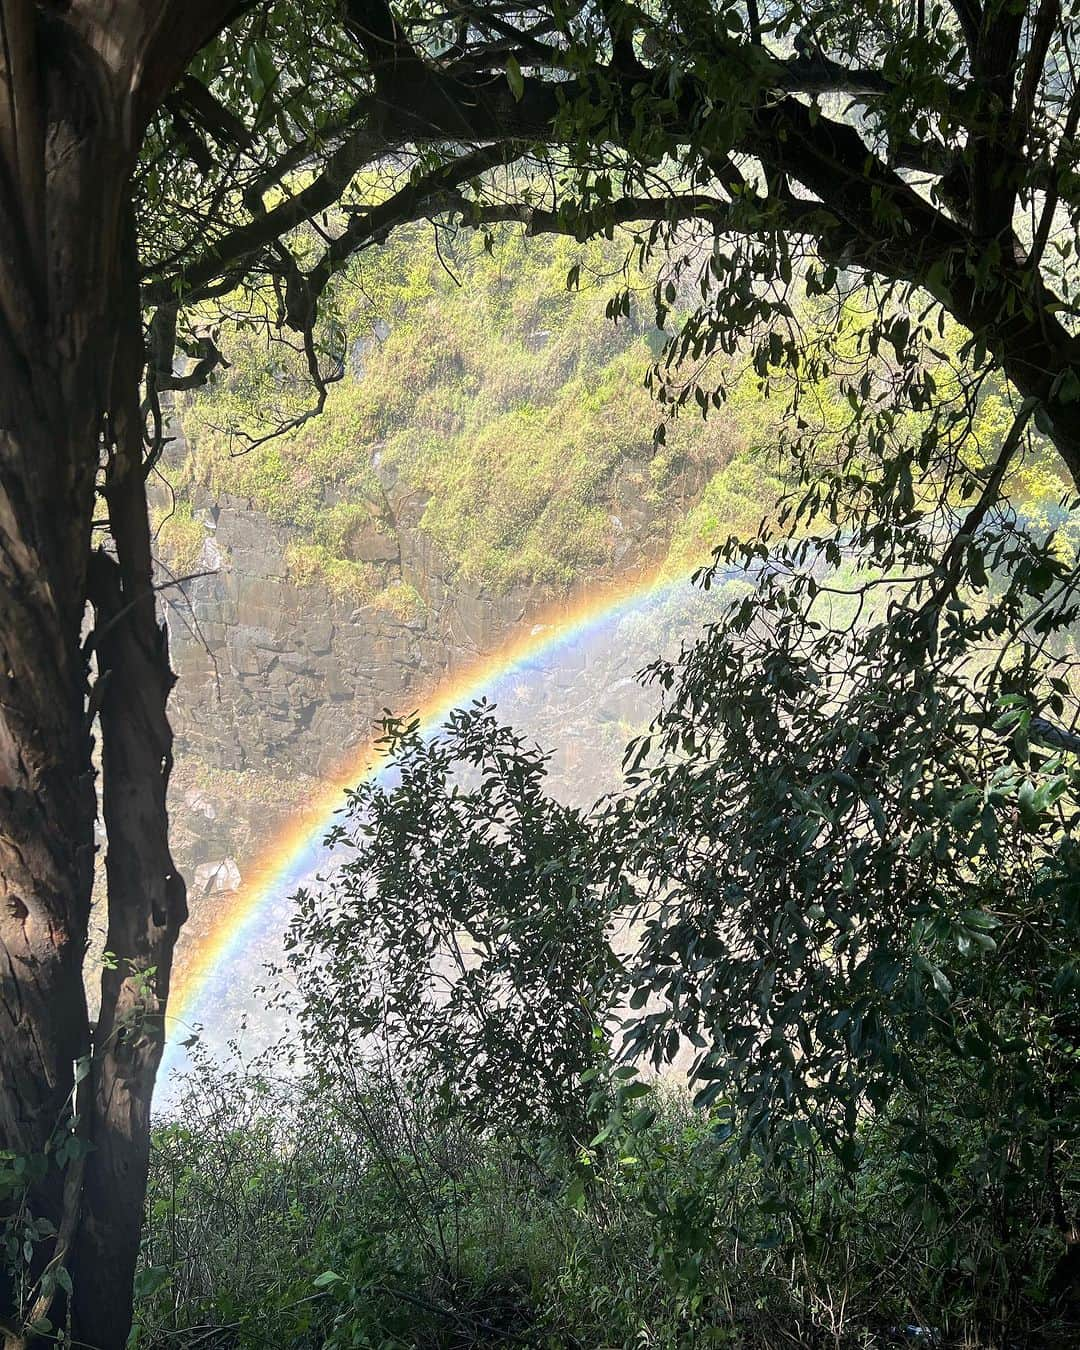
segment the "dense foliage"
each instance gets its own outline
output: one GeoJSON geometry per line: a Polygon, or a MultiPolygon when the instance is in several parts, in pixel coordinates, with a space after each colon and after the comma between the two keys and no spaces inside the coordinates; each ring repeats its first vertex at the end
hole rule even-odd
{"type": "MultiPolygon", "coordinates": [[[[607,1213],[646,1183],[652,1220],[689,1249],[665,1253],[659,1232],[649,1238],[664,1275],[698,1288],[716,1255],[721,1212],[742,1240],[799,1265],[822,1318],[828,1303],[862,1291],[840,1318],[845,1336],[876,1316],[901,1317],[905,1295],[952,1340],[965,1327],[978,1345],[1069,1325],[1076,1312],[1073,1230],[1080,1191],[1080,1115],[1076,1039],[1080,902],[1068,831],[1075,784],[1051,756],[1029,778],[1008,763],[1031,729],[1020,700],[1007,701],[1003,725],[983,766],[957,744],[954,706],[926,734],[949,741],[942,753],[882,768],[814,766],[790,738],[775,742],[777,686],[792,699],[807,688],[778,662],[756,702],[731,686],[736,732],[752,737],[753,771],[718,782],[740,747],[715,742],[717,682],[686,712],[712,636],[691,656],[678,697],[658,720],[669,751],[647,773],[632,767],[629,790],[565,836],[547,826],[561,810],[544,795],[540,764],[481,707],[455,718],[444,740],[427,747],[397,726],[402,783],[369,787],[353,798],[350,837],[364,848],[319,898],[301,895],[291,968],[302,994],[304,1038],[324,1090],[363,1093],[380,1042],[405,1095],[452,1121],[472,1121],[472,1139],[499,1138],[508,1119],[520,1144],[569,1129],[579,1148],[566,1202],[607,1213]],[[686,1118],[694,1167],[671,1145],[632,1069],[586,1069],[591,1125],[545,1090],[545,1065],[565,1065],[568,1000],[506,1003],[542,971],[549,982],[572,970],[590,991],[595,1025],[577,1024],[579,1065],[622,1025],[615,1049],[663,1063],[691,1049],[696,1106],[686,1118]],[[622,943],[626,974],[599,1000],[586,945],[567,952],[565,927],[582,906],[603,915],[610,933],[633,913],[638,941],[622,943]],[[440,963],[475,940],[480,954],[441,992],[440,963]],[[884,1250],[905,1251],[904,1291],[881,1279],[884,1250]],[[477,764],[488,766],[470,789],[459,785],[477,764]],[[897,808],[888,788],[909,794],[897,808]]],[[[733,1332],[754,1341],[752,1317],[733,1332]]]]}
{"type": "MultiPolygon", "coordinates": [[[[1055,1240],[1047,1225],[1017,1225],[1006,1248],[996,1224],[987,1224],[977,1181],[938,1227],[909,1202],[908,1159],[890,1152],[903,1122],[889,1118],[865,1130],[866,1160],[858,1186],[827,1156],[804,1173],[800,1208],[785,1207],[760,1161],[730,1157],[724,1115],[694,1109],[681,1091],[648,1086],[632,1076],[604,1080],[591,1095],[596,1134],[576,1151],[531,1133],[477,1132],[445,1116],[429,1094],[411,1095],[375,1058],[361,1071],[283,1083],[271,1067],[200,1067],[189,1079],[179,1119],[156,1132],[132,1346],[142,1350],[218,1343],[253,1350],[272,1344],[306,1347],[455,1347],[507,1344],[561,1347],[813,1347],[1068,1345],[1072,1334],[1061,1312],[1055,1240]]],[[[977,1152],[961,1146],[958,1167],[967,1167],[977,1152]]]]}
{"type": "Polygon", "coordinates": [[[391,1046],[397,1074],[410,1092],[432,1091],[464,1119],[526,1133],[540,1122],[572,1141],[582,1136],[589,1078],[603,1061],[602,1024],[620,989],[620,969],[609,939],[610,909],[600,893],[606,867],[586,818],[542,793],[545,758],[481,709],[451,715],[445,739],[425,743],[414,723],[388,725],[387,736],[399,778],[390,796],[375,778],[350,792],[347,820],[330,831],[330,843],[350,846],[349,855],[323,887],[299,893],[287,945],[294,953],[290,966],[301,995],[299,1024],[308,1060],[334,1084],[366,1071],[357,1047],[381,1043],[391,1046]]]}

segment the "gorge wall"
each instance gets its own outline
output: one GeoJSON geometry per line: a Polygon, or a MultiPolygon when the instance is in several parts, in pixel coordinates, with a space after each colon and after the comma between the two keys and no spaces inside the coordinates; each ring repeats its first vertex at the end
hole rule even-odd
{"type": "MultiPolygon", "coordinates": [[[[164,606],[178,683],[170,704],[177,745],[171,811],[177,860],[188,881],[192,911],[189,941],[197,937],[218,898],[239,888],[248,861],[355,748],[367,742],[384,710],[407,713],[428,693],[561,605],[572,607],[579,596],[655,570],[669,542],[634,486],[629,465],[610,504],[611,565],[557,589],[541,583],[501,588],[463,578],[422,529],[423,501],[386,483],[394,528],[364,531],[354,542],[355,556],[385,575],[385,593],[410,596],[406,608],[377,600],[361,606],[324,585],[291,577],[287,558],[295,530],[272,520],[252,501],[200,488],[194,495],[195,516],[204,532],[193,579],[174,585],[164,576],[164,606]]],[[[577,703],[606,693],[626,673],[583,668],[575,672],[583,687],[577,703]]],[[[688,478],[679,509],[689,512],[703,485],[688,478]]]]}
{"type": "MultiPolygon", "coordinates": [[[[348,370],[317,419],[303,417],[310,389],[255,329],[236,348],[212,388],[179,404],[152,503],[161,561],[161,591],[178,682],[170,704],[177,745],[171,811],[176,860],[188,879],[192,917],[180,949],[197,942],[218,905],[242,885],[249,862],[371,733],[384,710],[407,713],[428,693],[558,607],[666,564],[682,575],[739,513],[754,523],[769,492],[753,451],[754,419],[746,412],[683,420],[659,447],[652,438],[660,412],[641,382],[657,347],[642,305],[616,326],[604,317],[607,283],[568,297],[564,281],[578,245],[560,241],[454,258],[462,286],[452,285],[430,247],[406,240],[386,250],[356,286],[348,370]],[[286,435],[267,435],[267,408],[296,423],[286,435]]],[[[580,682],[578,696],[562,702],[587,711],[601,695],[609,721],[626,699],[629,722],[642,706],[617,661],[556,674],[580,682]]],[[[598,277],[613,261],[598,253],[593,260],[598,277]]]]}

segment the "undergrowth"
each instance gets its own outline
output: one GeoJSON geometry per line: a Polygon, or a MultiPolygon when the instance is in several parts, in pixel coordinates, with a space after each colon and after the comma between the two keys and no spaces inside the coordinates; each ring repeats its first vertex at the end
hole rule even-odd
{"type": "Polygon", "coordinates": [[[1065,1346],[1070,1332],[1048,1301],[1050,1236],[1013,1255],[1026,1264],[1015,1281],[995,1281],[999,1237],[956,1215],[945,1232],[903,1206],[886,1123],[867,1136],[867,1164],[852,1185],[826,1160],[789,1182],[801,1188],[794,1208],[778,1200],[775,1182],[752,1161],[731,1164],[721,1120],[693,1108],[683,1090],[616,1078],[605,1085],[606,1137],[578,1150],[493,1129],[479,1134],[441,1115],[436,1104],[377,1071],[334,1090],[249,1069],[222,1070],[204,1062],[189,1078],[173,1116],[155,1130],[132,1350],[172,1347],[451,1348],[486,1345],[554,1347],[884,1347],[1065,1346]]]}

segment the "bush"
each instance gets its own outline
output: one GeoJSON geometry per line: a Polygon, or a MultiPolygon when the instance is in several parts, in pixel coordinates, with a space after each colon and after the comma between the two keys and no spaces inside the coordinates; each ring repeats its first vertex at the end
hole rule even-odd
{"type": "Polygon", "coordinates": [[[309,1060],[331,1085],[345,1081],[374,1039],[393,1043],[398,1074],[406,1084],[422,1084],[477,1127],[497,1123],[526,1132],[543,1126],[573,1142],[585,1131],[583,1076],[604,1060],[604,1030],[621,988],[621,967],[611,947],[603,860],[593,855],[591,827],[580,811],[559,804],[543,792],[547,756],[497,723],[488,705],[453,713],[438,739],[424,738],[415,722],[388,721],[383,745],[395,762],[389,786],[373,777],[348,794],[348,810],[327,838],[346,854],[323,885],[299,891],[287,940],[289,987],[298,990],[297,1022],[309,1060]]]}
{"type": "Polygon", "coordinates": [[[555,1347],[818,1347],[881,1348],[913,1343],[937,1347],[1066,1346],[1071,1332],[1036,1295],[1052,1245],[1048,1239],[1012,1256],[1028,1259],[1023,1317],[1007,1288],[995,1284],[997,1235],[977,1208],[956,1213],[946,1234],[935,1234],[904,1201],[903,1160],[892,1153],[897,1118],[865,1132],[866,1163],[858,1185],[828,1160],[802,1177],[798,1207],[779,1203],[768,1171],[752,1159],[732,1164],[722,1114],[699,1111],[680,1087],[646,1086],[634,1077],[599,1078],[594,1097],[605,1123],[589,1147],[572,1151],[537,1134],[466,1128],[424,1098],[409,1096],[377,1062],[345,1081],[282,1077],[273,1061],[249,1069],[201,1064],[189,1078],[175,1120],[156,1129],[132,1350],[221,1345],[243,1350],[444,1347],[509,1344],[555,1347]],[[942,1238],[955,1248],[959,1261],[942,1261],[942,1238]]]}

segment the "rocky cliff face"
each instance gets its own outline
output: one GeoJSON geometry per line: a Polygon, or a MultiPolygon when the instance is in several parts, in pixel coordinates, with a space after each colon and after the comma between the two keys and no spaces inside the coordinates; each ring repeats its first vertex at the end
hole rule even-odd
{"type": "Polygon", "coordinates": [[[201,504],[207,531],[202,564],[207,574],[183,586],[183,596],[169,599],[167,609],[174,664],[182,680],[173,712],[179,755],[193,754],[213,768],[237,771],[252,769],[279,778],[327,774],[351,747],[364,740],[384,707],[400,708],[411,693],[441,680],[454,666],[474,659],[526,614],[532,595],[491,595],[478,589],[449,587],[420,539],[379,535],[358,545],[366,559],[401,573],[419,597],[406,613],[396,613],[375,603],[360,607],[320,586],[298,584],[289,578],[286,557],[290,533],[242,501],[228,496],[201,504]]]}
{"type": "Polygon", "coordinates": [[[252,855],[372,730],[385,708],[405,713],[448,679],[470,667],[554,604],[648,569],[665,557],[691,510],[746,441],[734,418],[680,419],[660,446],[652,441],[660,411],[642,380],[663,341],[643,300],[617,323],[608,321],[609,284],[624,262],[621,244],[582,246],[557,237],[524,243],[512,229],[494,251],[462,241],[452,281],[444,257],[422,233],[388,242],[343,289],[341,323],[354,337],[350,367],[317,418],[302,416],[312,399],[306,363],[282,343],[268,348],[259,323],[231,333],[227,363],[207,388],[178,398],[154,514],[162,562],[191,580],[162,589],[178,683],[170,703],[178,758],[171,804],[177,857],[190,881],[195,908],[203,891],[238,884],[252,855]],[[570,268],[593,283],[565,288],[570,268]]]}
{"type": "MultiPolygon", "coordinates": [[[[194,506],[205,533],[195,578],[163,589],[174,666],[180,678],[171,703],[177,762],[171,806],[177,859],[189,882],[196,934],[207,904],[241,885],[246,864],[354,748],[366,742],[385,708],[404,713],[457,672],[466,670],[562,597],[537,585],[500,592],[456,577],[421,526],[424,502],[385,483],[389,519],[353,541],[354,556],[382,571],[389,599],[358,606],[322,585],[297,583],[287,564],[292,533],[243,499],[199,488],[194,506]]],[[[651,567],[666,546],[627,472],[611,505],[612,567],[608,574],[580,580],[580,592],[651,567]]],[[[701,484],[686,482],[687,508],[701,484]]]]}

